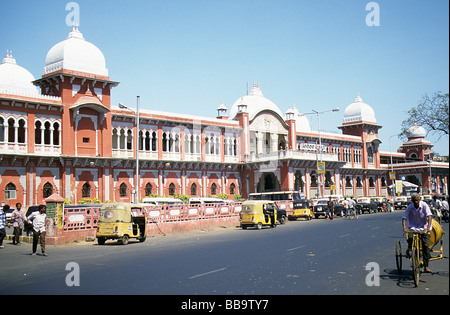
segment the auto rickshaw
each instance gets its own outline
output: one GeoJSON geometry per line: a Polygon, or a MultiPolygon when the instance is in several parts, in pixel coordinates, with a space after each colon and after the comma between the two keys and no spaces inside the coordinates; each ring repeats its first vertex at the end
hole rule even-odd
{"type": "Polygon", "coordinates": [[[128,244],[130,238],[135,238],[142,242],[144,242],[146,238],[146,231],[147,221],[144,206],[130,203],[108,203],[101,206],[96,235],[99,245],[103,245],[107,239],[118,239],[120,243],[124,245],[128,244]]]}
{"type": "Polygon", "coordinates": [[[255,227],[260,230],[264,226],[276,227],[277,223],[277,208],[276,204],[272,201],[264,200],[251,200],[249,201],[245,201],[242,205],[241,218],[241,222],[240,226],[244,229],[248,227],[255,227]]]}
{"type": "Polygon", "coordinates": [[[305,218],[306,220],[310,220],[314,215],[312,208],[312,205],[309,200],[302,200],[300,201],[294,201],[293,206],[293,210],[292,214],[288,216],[289,221],[290,220],[296,220],[299,218],[305,218]]]}

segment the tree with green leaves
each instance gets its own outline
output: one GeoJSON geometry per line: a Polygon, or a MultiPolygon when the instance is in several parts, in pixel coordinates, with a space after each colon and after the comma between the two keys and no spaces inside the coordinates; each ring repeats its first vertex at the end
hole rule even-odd
{"type": "Polygon", "coordinates": [[[415,123],[421,126],[429,133],[433,133],[439,135],[439,138],[445,135],[449,136],[449,93],[442,94],[441,92],[436,92],[431,97],[425,94],[417,105],[418,106],[412,108],[407,112],[408,118],[402,122],[402,127],[401,136],[406,136],[406,131],[415,123]]]}

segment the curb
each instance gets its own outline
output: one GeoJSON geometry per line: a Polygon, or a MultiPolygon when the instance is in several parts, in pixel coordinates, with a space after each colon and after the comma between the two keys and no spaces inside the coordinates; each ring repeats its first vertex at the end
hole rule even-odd
{"type": "MultiPolygon", "coordinates": [[[[31,245],[32,241],[32,236],[21,236],[19,237],[20,241],[21,242],[26,243],[30,243],[31,245]]],[[[5,238],[5,240],[10,240],[12,241],[14,236],[15,235],[7,235],[5,238]]]]}

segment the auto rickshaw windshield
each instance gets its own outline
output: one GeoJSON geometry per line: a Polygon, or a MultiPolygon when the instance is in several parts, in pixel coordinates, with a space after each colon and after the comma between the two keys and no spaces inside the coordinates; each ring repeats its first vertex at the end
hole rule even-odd
{"type": "Polygon", "coordinates": [[[130,222],[131,219],[130,212],[125,209],[104,209],[100,214],[99,218],[99,222],[105,222],[109,223],[116,222],[130,222]]]}
{"type": "Polygon", "coordinates": [[[245,214],[255,214],[256,212],[256,207],[254,206],[244,205],[242,209],[242,213],[245,214]]]}

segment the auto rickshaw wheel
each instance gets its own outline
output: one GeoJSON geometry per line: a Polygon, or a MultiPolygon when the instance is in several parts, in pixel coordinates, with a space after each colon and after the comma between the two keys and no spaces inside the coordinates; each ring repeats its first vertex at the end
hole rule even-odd
{"type": "Polygon", "coordinates": [[[256,226],[258,230],[262,229],[262,223],[260,222],[258,222],[257,226],[256,226]]]}
{"type": "Polygon", "coordinates": [[[144,242],[146,239],[146,237],[140,237],[139,240],[140,242],[144,242]]]}
{"type": "Polygon", "coordinates": [[[395,254],[396,262],[397,269],[399,274],[403,273],[402,272],[402,252],[401,243],[399,239],[396,244],[395,254]]]}
{"type": "Polygon", "coordinates": [[[104,237],[99,237],[98,240],[98,244],[100,245],[104,245],[106,240],[106,238],[104,237]]]}
{"type": "Polygon", "coordinates": [[[127,245],[129,242],[129,237],[128,235],[124,235],[120,240],[122,245],[127,245]]]}

